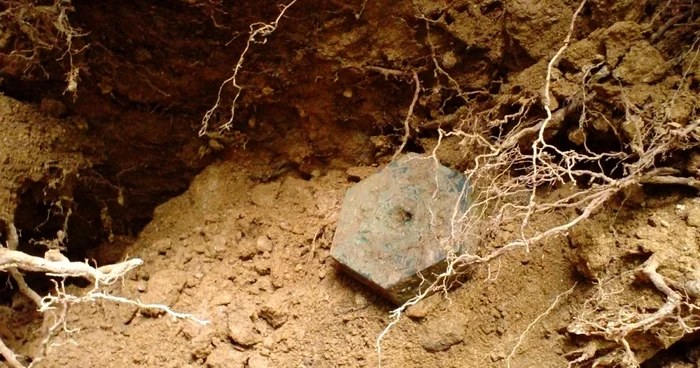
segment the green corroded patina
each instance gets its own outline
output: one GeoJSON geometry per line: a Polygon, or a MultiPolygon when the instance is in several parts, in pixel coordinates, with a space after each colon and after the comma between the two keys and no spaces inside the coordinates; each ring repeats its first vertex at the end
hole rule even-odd
{"type": "Polygon", "coordinates": [[[449,253],[462,253],[472,246],[461,239],[461,221],[453,220],[462,218],[470,206],[471,189],[464,175],[438,163],[433,158],[409,155],[391,163],[377,173],[360,182],[348,190],[344,199],[331,251],[332,257],[359,280],[378,290],[394,302],[401,303],[415,295],[422,280],[428,279],[442,268],[449,253]]]}

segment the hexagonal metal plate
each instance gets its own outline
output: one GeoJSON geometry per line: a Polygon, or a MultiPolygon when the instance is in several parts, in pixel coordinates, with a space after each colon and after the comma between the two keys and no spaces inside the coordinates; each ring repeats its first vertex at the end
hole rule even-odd
{"type": "Polygon", "coordinates": [[[418,294],[421,281],[434,279],[433,274],[443,271],[448,252],[461,253],[471,246],[454,242],[455,235],[460,233],[460,222],[456,221],[465,214],[470,204],[470,188],[464,175],[437,163],[433,158],[409,155],[391,163],[385,168],[355,185],[346,192],[333,241],[331,256],[345,269],[362,282],[374,288],[395,303],[403,303],[418,294]]]}

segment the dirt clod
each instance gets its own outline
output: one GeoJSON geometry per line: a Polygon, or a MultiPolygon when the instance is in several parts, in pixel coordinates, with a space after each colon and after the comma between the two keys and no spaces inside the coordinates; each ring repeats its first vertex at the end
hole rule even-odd
{"type": "Polygon", "coordinates": [[[239,312],[234,312],[229,315],[228,322],[228,336],[233,342],[244,347],[250,347],[262,341],[261,338],[255,330],[255,327],[249,316],[239,312]]]}
{"type": "Polygon", "coordinates": [[[447,350],[451,347],[464,341],[466,335],[465,332],[466,325],[464,317],[460,315],[448,315],[433,320],[429,320],[423,327],[423,332],[421,338],[421,344],[424,349],[429,352],[435,352],[447,350]]]}
{"type": "Polygon", "coordinates": [[[257,238],[256,243],[256,247],[258,252],[261,253],[271,253],[273,250],[273,244],[271,240],[266,236],[262,235],[257,238]]]}
{"type": "Polygon", "coordinates": [[[209,353],[206,359],[206,366],[209,368],[241,368],[245,367],[246,359],[247,359],[246,354],[239,351],[228,345],[223,344],[214,348],[211,353],[209,353]]]}
{"type": "Polygon", "coordinates": [[[700,228],[700,206],[692,206],[690,207],[689,207],[686,213],[686,222],[688,226],[691,226],[696,228],[700,228]]]}
{"type": "Polygon", "coordinates": [[[439,303],[440,299],[440,295],[434,295],[424,299],[418,303],[409,307],[406,311],[406,315],[411,318],[420,319],[426,318],[429,314],[439,303]]]}
{"type": "Polygon", "coordinates": [[[269,323],[272,327],[277,328],[281,327],[288,319],[288,303],[286,299],[282,294],[282,290],[277,290],[270,298],[260,309],[259,316],[269,323]]]}
{"type": "Polygon", "coordinates": [[[649,83],[657,81],[662,78],[666,71],[666,62],[660,52],[646,41],[639,41],[630,48],[629,53],[625,55],[618,67],[613,70],[613,76],[628,83],[649,83]]]}
{"type": "Polygon", "coordinates": [[[247,362],[247,367],[250,368],[266,368],[270,367],[270,365],[268,359],[264,357],[259,354],[255,353],[255,354],[251,355],[247,362]]]}
{"type": "Polygon", "coordinates": [[[178,300],[183,289],[184,289],[187,277],[187,273],[173,269],[165,269],[153,273],[148,280],[147,290],[141,298],[144,303],[151,304],[163,304],[167,306],[173,306],[178,300]]]}

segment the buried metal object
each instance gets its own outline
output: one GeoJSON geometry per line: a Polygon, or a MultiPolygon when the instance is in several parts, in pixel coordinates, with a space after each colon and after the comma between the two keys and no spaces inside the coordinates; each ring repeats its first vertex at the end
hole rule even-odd
{"type": "Polygon", "coordinates": [[[402,304],[418,294],[421,286],[427,287],[435,279],[435,275],[445,270],[448,253],[458,254],[472,249],[472,240],[462,241],[461,223],[470,205],[470,187],[464,175],[437,163],[433,158],[409,155],[391,163],[385,168],[350,188],[345,196],[333,241],[331,255],[342,267],[356,278],[384,295],[394,303],[402,304]]]}

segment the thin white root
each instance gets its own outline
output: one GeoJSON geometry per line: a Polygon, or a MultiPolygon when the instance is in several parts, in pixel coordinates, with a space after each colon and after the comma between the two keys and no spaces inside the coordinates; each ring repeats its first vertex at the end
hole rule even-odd
{"type": "Polygon", "coordinates": [[[132,305],[144,309],[159,311],[175,319],[187,319],[202,325],[207,325],[210,321],[197,318],[190,314],[176,312],[166,305],[160,304],[145,304],[140,301],[112,295],[101,292],[89,292],[88,294],[82,297],[78,297],[66,294],[57,297],[53,296],[48,296],[43,298],[45,308],[51,308],[50,306],[58,302],[65,302],[69,304],[77,304],[100,299],[106,300],[118,303],[132,305]]]}
{"type": "MultiPolygon", "coordinates": [[[[143,309],[161,312],[175,319],[188,319],[200,324],[205,325],[209,323],[190,314],[176,312],[166,305],[156,304],[147,304],[140,301],[112,295],[101,291],[101,286],[110,285],[121,279],[130,271],[144,263],[141,259],[131,259],[115,264],[94,268],[86,262],[71,262],[61,255],[47,252],[44,258],[29,255],[17,250],[18,244],[17,232],[13,224],[7,225],[8,241],[7,248],[0,247],[0,272],[5,271],[9,272],[18,284],[19,290],[36,304],[39,311],[43,316],[42,338],[39,355],[33,358],[29,368],[46,358],[52,345],[51,341],[61,330],[71,332],[66,325],[66,315],[71,305],[92,302],[101,299],[119,303],[132,305],[143,309]],[[41,297],[26,284],[20,271],[40,272],[50,276],[64,278],[60,282],[51,280],[55,283],[55,293],[41,297]],[[66,292],[64,282],[67,277],[76,277],[88,279],[93,283],[93,288],[82,296],[72,295],[66,292]],[[55,317],[51,323],[51,316],[55,317]]],[[[11,368],[25,368],[17,359],[15,354],[0,340],[0,353],[5,359],[11,368]]]]}
{"type": "Polygon", "coordinates": [[[216,101],[213,107],[207,111],[203,117],[199,134],[201,136],[205,135],[208,129],[210,120],[219,106],[221,102],[223,88],[229,83],[236,89],[236,93],[231,103],[230,116],[229,120],[218,128],[221,130],[226,130],[230,128],[235,116],[236,103],[242,92],[242,88],[238,83],[237,78],[239,73],[243,66],[244,59],[251,46],[252,43],[266,43],[267,37],[276,30],[283,15],[297,0],[293,0],[289,3],[283,6],[276,20],[270,23],[257,22],[250,25],[249,37],[236,65],[233,72],[232,76],[224,81],[219,88],[216,101]],[[256,38],[261,36],[261,40],[256,38]]]}
{"type": "MultiPolygon", "coordinates": [[[[16,282],[21,293],[28,297],[31,300],[39,307],[41,304],[41,298],[38,293],[31,289],[26,283],[23,276],[17,267],[9,267],[7,270],[16,282]]],[[[8,249],[16,252],[19,242],[17,228],[11,223],[6,226],[6,230],[8,239],[7,242],[8,249]]],[[[0,270],[4,270],[1,267],[0,270]]],[[[1,256],[0,261],[1,263],[1,256]]]]}
{"type": "Polygon", "coordinates": [[[412,118],[414,109],[419,97],[421,85],[417,72],[413,71],[413,79],[416,85],[414,95],[411,103],[408,110],[406,118],[404,121],[404,128],[405,130],[403,139],[401,145],[392,158],[392,161],[398,157],[405,147],[410,137],[410,119],[412,118]]]}
{"type": "Polygon", "coordinates": [[[650,257],[644,264],[641,271],[644,276],[655,286],[655,288],[665,294],[666,298],[664,305],[655,312],[640,320],[634,323],[627,324],[619,328],[608,331],[609,337],[615,339],[624,339],[630,332],[638,330],[645,330],[661,322],[667,317],[671,315],[680,306],[683,299],[680,293],[676,292],[668,286],[664,279],[657,271],[660,264],[657,254],[650,257]]]}
{"type": "MultiPolygon", "coordinates": [[[[558,149],[548,144],[545,140],[544,133],[553,117],[552,112],[550,108],[551,100],[550,90],[551,86],[552,72],[555,64],[564,51],[568,48],[575,28],[575,21],[588,0],[583,0],[573,14],[568,32],[563,44],[554,56],[550,60],[548,64],[545,82],[543,106],[546,112],[547,116],[540,126],[538,137],[533,143],[532,148],[533,152],[531,156],[532,162],[532,176],[537,178],[540,170],[540,165],[547,166],[548,164],[542,157],[545,149],[550,148],[559,151],[558,149]]],[[[536,201],[537,186],[532,186],[529,204],[524,218],[521,224],[521,238],[526,240],[525,231],[529,223],[530,218],[535,211],[536,201]]],[[[525,247],[529,252],[529,243],[526,242],[525,247]]],[[[545,166],[544,170],[548,169],[545,166]]]]}
{"type": "Polygon", "coordinates": [[[46,326],[49,322],[49,316],[52,315],[55,317],[50,327],[49,325],[44,333],[44,337],[40,344],[40,352],[38,356],[34,357],[28,367],[29,368],[33,367],[45,359],[49,352],[49,350],[52,346],[50,341],[54,338],[61,328],[66,332],[70,333],[66,326],[66,317],[69,309],[68,305],[64,303],[58,316],[45,312],[44,315],[44,325],[46,326]]]}
{"type": "MultiPolygon", "coordinates": [[[[690,295],[684,295],[672,288],[683,290],[684,286],[673,281],[665,279],[657,270],[661,264],[663,255],[654,254],[636,271],[637,277],[653,284],[656,289],[665,295],[665,303],[654,312],[646,314],[630,309],[623,309],[612,312],[602,312],[598,309],[597,302],[605,298],[601,287],[601,292],[587,302],[595,301],[595,305],[589,306],[578,320],[568,326],[568,332],[581,336],[598,337],[604,341],[619,345],[620,355],[617,359],[621,360],[623,366],[638,366],[639,362],[627,339],[632,333],[653,331],[654,328],[664,329],[667,323],[677,323],[682,333],[690,333],[700,329],[694,316],[699,307],[689,301],[690,295]],[[592,313],[599,316],[591,316],[592,313]]],[[[586,348],[572,352],[582,356],[569,363],[570,367],[581,364],[596,357],[597,344],[596,340],[592,340],[586,348]]]]}
{"type": "Polygon", "coordinates": [[[511,361],[517,352],[517,350],[524,340],[525,336],[540,320],[546,316],[555,308],[559,301],[561,299],[567,296],[572,293],[575,289],[578,283],[575,283],[571,288],[557,295],[555,299],[546,311],[541,314],[531,322],[519,337],[517,342],[506,359],[506,367],[509,368],[511,367],[511,361]]]}

